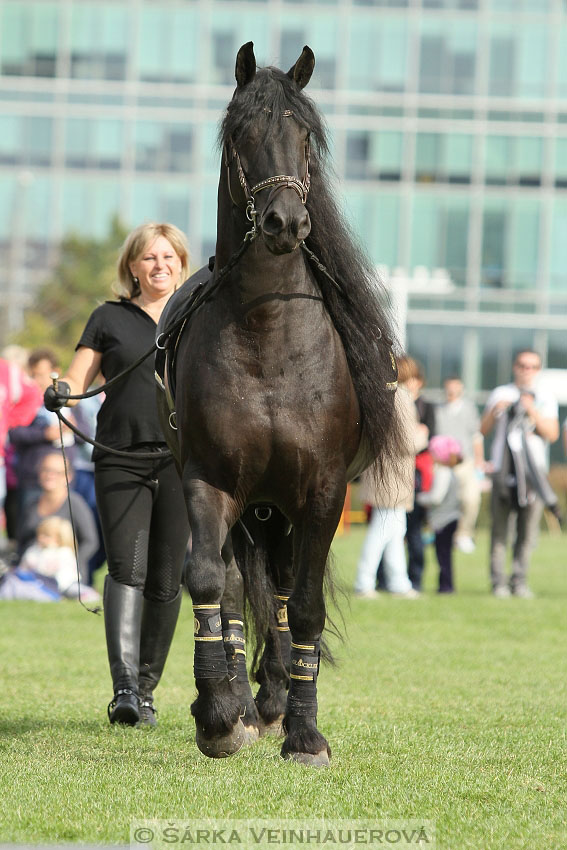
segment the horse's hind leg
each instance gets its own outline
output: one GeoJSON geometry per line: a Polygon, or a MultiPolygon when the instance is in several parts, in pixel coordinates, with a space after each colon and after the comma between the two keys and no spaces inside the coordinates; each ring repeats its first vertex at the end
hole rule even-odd
{"type": "Polygon", "coordinates": [[[187,584],[193,603],[195,634],[194,669],[198,695],[191,708],[196,724],[196,739],[198,747],[205,755],[215,758],[231,755],[240,749],[245,739],[245,730],[240,719],[241,704],[230,683],[223,639],[221,612],[221,599],[225,590],[226,565],[221,554],[230,523],[228,517],[231,508],[227,496],[201,481],[184,479],[184,488],[192,533],[192,550],[187,571],[187,584]]]}
{"type": "Polygon", "coordinates": [[[266,637],[264,650],[256,674],[256,680],[260,685],[255,699],[260,718],[260,735],[279,735],[283,733],[282,724],[286,707],[290,660],[291,638],[287,613],[287,603],[292,589],[279,587],[274,595],[274,613],[277,624],[275,634],[272,629],[266,637]]]}
{"type": "Polygon", "coordinates": [[[260,720],[250,685],[246,662],[246,644],[244,632],[244,584],[242,576],[236,564],[229,539],[223,551],[223,557],[227,563],[225,590],[221,602],[222,633],[229,678],[233,689],[240,701],[242,720],[246,734],[245,743],[252,744],[258,739],[260,732],[260,720]]]}
{"type": "Polygon", "coordinates": [[[273,601],[273,620],[275,624],[266,636],[264,650],[255,676],[260,686],[256,696],[256,703],[260,717],[262,734],[282,734],[282,723],[285,712],[289,682],[291,638],[288,621],[287,602],[293,589],[293,533],[289,527],[289,521],[280,514],[278,526],[275,518],[269,554],[269,566],[275,590],[273,601]]]}
{"type": "Polygon", "coordinates": [[[294,562],[296,569],[295,587],[288,603],[288,609],[291,639],[290,689],[288,694],[286,713],[283,724],[286,735],[281,751],[281,757],[314,766],[328,766],[331,753],[329,745],[317,728],[317,677],[319,669],[320,639],[324,627],[326,614],[323,593],[323,578],[329,550],[340,516],[344,499],[344,487],[337,487],[334,500],[330,508],[328,491],[319,498],[315,497],[308,501],[298,522],[294,523],[294,562]]]}

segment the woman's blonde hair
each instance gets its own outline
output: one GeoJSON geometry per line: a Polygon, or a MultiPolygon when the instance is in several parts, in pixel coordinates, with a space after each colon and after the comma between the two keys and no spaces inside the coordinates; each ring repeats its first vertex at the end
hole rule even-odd
{"type": "Polygon", "coordinates": [[[118,271],[118,280],[113,287],[113,290],[118,297],[131,299],[140,294],[140,285],[133,277],[129,267],[131,262],[136,261],[158,237],[162,236],[168,240],[180,258],[181,264],[181,273],[180,284],[188,277],[189,272],[190,258],[188,245],[185,235],[174,224],[150,222],[136,227],[126,238],[121,250],[117,265],[118,271]]]}
{"type": "Polygon", "coordinates": [[[70,521],[64,518],[56,516],[46,518],[39,523],[36,530],[36,537],[41,533],[52,535],[57,538],[59,546],[73,548],[74,544],[73,539],[73,531],[70,521]]]}

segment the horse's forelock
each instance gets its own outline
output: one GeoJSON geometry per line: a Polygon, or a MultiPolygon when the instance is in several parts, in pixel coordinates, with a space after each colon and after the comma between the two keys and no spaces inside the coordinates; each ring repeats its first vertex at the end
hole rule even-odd
{"type": "Polygon", "coordinates": [[[230,139],[236,140],[249,134],[252,128],[264,127],[263,135],[268,138],[275,133],[283,120],[289,120],[283,115],[287,110],[291,111],[295,120],[310,132],[313,148],[322,155],[329,150],[324,122],[313,101],[300,90],[295,82],[279,69],[270,66],[258,70],[253,80],[245,86],[236,90],[228,106],[219,131],[219,143],[221,147],[230,139]]]}

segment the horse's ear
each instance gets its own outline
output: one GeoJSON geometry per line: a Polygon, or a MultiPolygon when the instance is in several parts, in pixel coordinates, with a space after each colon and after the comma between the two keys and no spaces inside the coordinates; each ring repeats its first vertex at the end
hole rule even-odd
{"type": "Polygon", "coordinates": [[[256,73],[256,62],[253,47],[253,42],[251,41],[241,47],[238,52],[236,60],[235,75],[238,87],[242,87],[251,81],[254,77],[256,73]]]}
{"type": "Polygon", "coordinates": [[[314,69],[315,63],[315,58],[312,50],[306,45],[303,49],[301,55],[295,64],[288,72],[288,76],[296,82],[301,90],[308,84],[314,69]]]}

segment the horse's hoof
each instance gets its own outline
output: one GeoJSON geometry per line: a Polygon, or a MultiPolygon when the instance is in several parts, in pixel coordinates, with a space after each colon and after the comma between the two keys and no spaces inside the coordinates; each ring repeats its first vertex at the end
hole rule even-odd
{"type": "Polygon", "coordinates": [[[202,727],[196,723],[196,742],[199,750],[208,757],[213,758],[224,758],[233,755],[239,751],[245,742],[246,733],[245,728],[241,720],[239,719],[232,731],[224,736],[219,736],[211,738],[207,738],[202,727]]]}
{"type": "Polygon", "coordinates": [[[258,726],[252,725],[244,725],[244,746],[250,746],[256,743],[259,739],[260,735],[260,731],[258,726]]]}
{"type": "Polygon", "coordinates": [[[330,767],[330,761],[327,749],[323,749],[319,753],[314,754],[299,752],[290,752],[282,753],[282,757],[286,760],[292,760],[298,763],[314,767],[330,767]]]}
{"type": "Polygon", "coordinates": [[[282,724],[284,715],[282,714],[274,720],[269,723],[265,723],[260,717],[260,737],[268,736],[283,737],[284,733],[282,724]]]}

